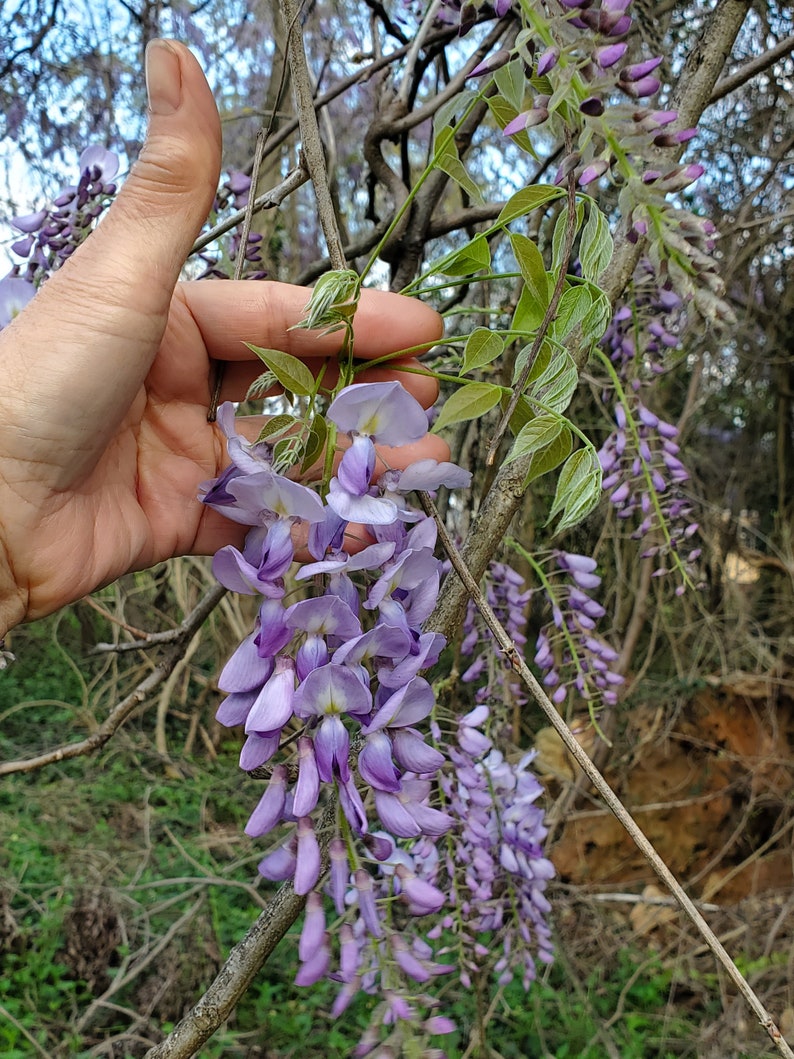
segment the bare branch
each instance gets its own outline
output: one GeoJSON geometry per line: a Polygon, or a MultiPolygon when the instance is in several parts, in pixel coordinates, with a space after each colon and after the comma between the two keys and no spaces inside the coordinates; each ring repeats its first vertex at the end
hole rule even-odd
{"type": "Polygon", "coordinates": [[[80,742],[66,744],[29,759],[0,763],[0,776],[36,771],[48,765],[86,755],[104,746],[134,710],[144,703],[168,677],[182,658],[186,646],[192,639],[227,591],[221,585],[215,585],[180,625],[172,647],[156,667],[135,689],[116,705],[103,723],[89,736],[80,742]]]}
{"type": "Polygon", "coordinates": [[[324,151],[315,108],[314,90],[311,83],[302,35],[298,22],[301,6],[293,0],[281,0],[282,13],[287,27],[287,47],[292,78],[294,84],[301,134],[303,151],[315,191],[320,221],[328,248],[333,269],[341,270],[346,268],[346,262],[329,183],[324,151]]]}
{"type": "Polygon", "coordinates": [[[777,45],[751,60],[743,64],[736,70],[718,80],[710,96],[709,103],[713,104],[736,90],[757,75],[767,69],[780,59],[794,51],[794,34],[781,40],[777,45]]]}

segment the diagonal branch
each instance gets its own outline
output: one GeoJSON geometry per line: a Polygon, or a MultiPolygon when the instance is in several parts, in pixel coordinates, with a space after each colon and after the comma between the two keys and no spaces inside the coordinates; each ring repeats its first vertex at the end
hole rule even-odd
{"type": "Polygon", "coordinates": [[[420,501],[426,513],[435,520],[441,543],[468,596],[472,599],[510,667],[518,675],[561,739],[566,748],[642,853],[657,876],[673,895],[681,908],[701,935],[712,953],[745,999],[781,1055],[787,1059],[794,1059],[794,1055],[771,1016],[695,905],[579,743],[527,665],[522,655],[486,600],[477,581],[466,566],[428,493],[419,493],[420,501]]]}

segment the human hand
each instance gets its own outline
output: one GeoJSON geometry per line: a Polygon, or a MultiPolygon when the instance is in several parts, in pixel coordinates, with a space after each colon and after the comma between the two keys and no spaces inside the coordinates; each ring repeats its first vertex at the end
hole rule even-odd
{"type": "MultiPolygon", "coordinates": [[[[242,343],[286,350],[317,368],[338,349],[339,337],[289,329],[301,319],[309,290],[278,283],[217,281],[177,283],[179,272],[208,213],[217,186],[220,162],[220,127],[215,103],[198,64],[185,46],[157,41],[146,52],[151,119],[146,143],[121,193],[98,228],[0,336],[0,639],[12,625],[45,615],[128,572],[183,554],[210,554],[227,543],[241,544],[245,529],[197,502],[198,482],[218,475],[227,461],[223,436],[207,419],[213,358],[227,362],[220,400],[240,400],[263,367],[242,343]]],[[[355,322],[355,356],[373,359],[439,338],[441,319],[425,305],[393,294],[364,290],[355,322]]],[[[426,408],[438,393],[433,379],[377,368],[359,375],[357,382],[399,377],[426,408]]],[[[387,453],[390,465],[400,468],[421,457],[448,458],[445,444],[431,435],[425,441],[387,453]]]]}

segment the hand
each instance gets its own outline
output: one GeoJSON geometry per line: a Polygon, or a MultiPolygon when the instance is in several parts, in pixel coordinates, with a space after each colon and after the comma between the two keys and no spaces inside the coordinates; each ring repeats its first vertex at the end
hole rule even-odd
{"type": "MultiPolygon", "coordinates": [[[[220,162],[220,126],[213,98],[197,62],[183,45],[156,41],[146,54],[150,117],[148,138],[126,184],[97,230],[47,283],[0,338],[0,638],[13,624],[45,615],[124,574],[182,554],[210,554],[226,543],[240,544],[244,530],[196,501],[198,483],[219,473],[227,461],[222,434],[206,420],[212,382],[211,358],[228,361],[220,400],[240,400],[263,367],[242,342],[280,348],[318,366],[338,348],[339,337],[288,329],[301,319],[309,291],[280,283],[215,281],[177,283],[179,272],[208,213],[217,186],[220,162]]],[[[372,359],[440,337],[441,321],[427,306],[394,294],[365,290],[355,319],[355,356],[372,359]]],[[[374,368],[358,380],[400,377],[426,408],[436,399],[436,383],[424,377],[374,368]]],[[[420,457],[448,458],[445,445],[431,436],[418,445],[388,453],[389,463],[399,468],[420,457]]]]}

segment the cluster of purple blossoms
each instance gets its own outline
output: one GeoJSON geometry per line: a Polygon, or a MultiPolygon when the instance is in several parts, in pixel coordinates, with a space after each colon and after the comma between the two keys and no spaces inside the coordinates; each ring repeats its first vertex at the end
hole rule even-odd
{"type": "MultiPolygon", "coordinates": [[[[212,217],[217,220],[229,209],[239,210],[245,208],[251,188],[251,177],[241,171],[230,171],[227,177],[218,190],[213,206],[212,217]]],[[[206,263],[206,269],[198,278],[231,278],[241,249],[241,228],[235,227],[222,254],[204,251],[197,256],[206,263]]],[[[263,237],[261,232],[248,232],[243,258],[243,268],[241,279],[265,279],[269,273],[262,266],[262,247],[263,237]]]]}
{"type": "MultiPolygon", "coordinates": [[[[629,430],[626,409],[620,404],[616,409],[617,428],[607,439],[598,454],[604,475],[603,486],[619,519],[641,519],[630,536],[644,543],[643,558],[659,557],[660,565],[653,573],[658,577],[671,571],[666,562],[672,559],[674,566],[682,566],[688,576],[702,549],[693,546],[692,539],[698,530],[692,506],[682,490],[690,475],[679,458],[678,431],[675,425],[661,420],[638,399],[632,413],[632,424],[629,430]]],[[[676,589],[678,594],[683,593],[683,584],[676,589]]]]}
{"type": "Polygon", "coordinates": [[[552,607],[552,620],[541,629],[537,638],[534,661],[541,671],[542,681],[554,703],[561,706],[571,690],[594,707],[599,702],[609,706],[616,705],[618,698],[618,689],[624,682],[624,676],[611,668],[619,656],[613,647],[596,634],[596,625],[605,613],[603,606],[589,594],[601,585],[601,578],[596,572],[596,562],[592,557],[554,550],[549,555],[550,567],[543,575],[543,590],[552,607]]]}
{"type": "MultiPolygon", "coordinates": [[[[475,698],[477,703],[500,701],[499,714],[508,729],[506,736],[513,741],[518,727],[516,720],[527,699],[525,687],[497,652],[492,634],[478,619],[478,611],[470,599],[464,621],[464,634],[461,646],[461,656],[470,662],[460,677],[463,683],[477,683],[475,698]]],[[[526,589],[523,577],[505,563],[494,562],[489,565],[485,586],[486,599],[501,623],[519,649],[525,645],[526,607],[532,592],[526,589]]],[[[501,733],[494,733],[498,744],[502,745],[501,733]]]]}
{"type": "Polygon", "coordinates": [[[555,870],[542,851],[546,833],[543,809],[535,804],[543,790],[530,767],[534,752],[525,755],[516,763],[510,763],[482,730],[489,720],[489,709],[481,704],[458,722],[456,744],[448,750],[455,772],[442,774],[440,782],[450,812],[460,821],[460,827],[448,836],[444,865],[452,883],[454,909],[429,935],[439,938],[445,930],[453,935],[450,951],[456,950],[461,965],[460,980],[467,987],[485,971],[494,974],[499,985],[507,985],[518,972],[526,990],[536,976],[536,958],[546,965],[554,960],[548,917],[550,906],[544,891],[555,870]],[[500,941],[498,946],[484,944],[484,934],[500,941]]]}
{"type": "Polygon", "coordinates": [[[26,263],[14,265],[10,273],[0,281],[0,327],[6,326],[33,296],[41,283],[67,259],[85,239],[118,190],[113,180],[118,171],[118,155],[99,146],[89,146],[80,155],[78,184],[63,187],[49,206],[31,214],[11,218],[10,224],[21,235],[11,245],[11,251],[26,263]]]}
{"type": "Polygon", "coordinates": [[[623,384],[638,392],[646,378],[664,373],[668,368],[669,354],[680,347],[679,333],[682,320],[683,300],[673,288],[669,278],[660,284],[655,270],[646,257],[638,265],[633,286],[631,305],[624,304],[616,310],[601,342],[602,347],[614,365],[623,384]]]}
{"type": "Polygon", "coordinates": [[[664,63],[661,55],[635,62],[623,62],[629,47],[625,39],[632,25],[629,0],[558,0],[558,9],[546,12],[547,37],[553,42],[537,47],[537,33],[522,34],[514,50],[501,49],[479,64],[472,73],[476,76],[494,71],[515,57],[520,59],[535,88],[530,107],[517,114],[502,130],[508,137],[545,124],[556,115],[549,109],[554,99],[558,109],[564,100],[575,107],[584,136],[584,148],[569,152],[558,169],[554,180],[558,185],[573,171],[579,186],[584,187],[608,174],[616,160],[608,145],[617,138],[624,147],[621,177],[631,183],[634,197],[642,199],[641,191],[654,183],[653,197],[663,203],[665,195],[688,186],[703,172],[702,166],[670,164],[666,169],[642,171],[641,159],[653,152],[658,165],[658,148],[685,144],[697,134],[695,128],[667,128],[678,119],[677,113],[636,104],[650,99],[662,88],[657,69],[664,63]],[[630,103],[619,101],[628,95],[630,103]]]}
{"type": "Polygon", "coordinates": [[[440,909],[445,896],[426,877],[432,843],[452,827],[453,817],[430,803],[433,786],[445,759],[421,731],[434,707],[433,690],[419,672],[436,663],[445,639],[422,628],[437,598],[441,564],[435,557],[436,524],[406,502],[409,491],[469,485],[470,474],[451,464],[422,459],[402,471],[387,470],[373,487],[377,443],[394,446],[417,441],[427,433],[428,418],[421,406],[397,382],[347,386],[331,403],[326,417],[351,439],[323,500],[317,493],[273,471],[271,447],[265,442],[248,444],[235,432],[232,405],[221,406],[218,417],[233,462],[219,478],[202,486],[202,501],[249,529],[242,551],[229,545],[216,553],[212,570],[229,590],[262,596],[256,627],[225,666],[218,683],[227,696],[217,712],[221,724],[244,725],[247,736],[239,763],[247,771],[265,768],[270,780],[245,830],[259,838],[286,823],[288,837],[258,865],[262,876],[272,880],[291,879],[298,894],[311,894],[323,876],[323,857],[317,825],[331,790],[340,809],[322,828],[331,832],[329,894],[338,915],[347,915],[334,962],[321,904],[313,897],[302,934],[298,983],[309,984],[328,974],[341,983],[340,1011],[357,991],[398,972],[419,983],[450,968],[436,962],[427,943],[392,923],[395,897],[411,917],[440,909]],[[288,604],[285,578],[295,558],[292,531],[296,522],[308,526],[308,550],[313,558],[295,576],[313,587],[310,596],[288,604]],[[364,525],[372,542],[354,553],[347,543],[360,533],[364,525]],[[410,853],[399,848],[400,840],[410,843],[410,853]]]}

